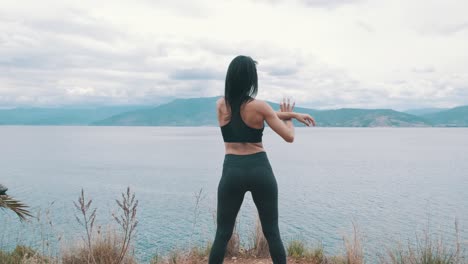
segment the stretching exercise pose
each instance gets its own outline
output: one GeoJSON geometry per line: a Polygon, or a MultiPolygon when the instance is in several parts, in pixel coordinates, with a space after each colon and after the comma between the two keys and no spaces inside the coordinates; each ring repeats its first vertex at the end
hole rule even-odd
{"type": "Polygon", "coordinates": [[[295,103],[285,99],[280,103],[280,111],[275,112],[270,105],[263,101],[255,99],[258,88],[256,61],[247,56],[236,56],[229,65],[225,82],[225,95],[217,100],[217,114],[218,120],[225,145],[225,155],[222,174],[217,191],[217,228],[215,237],[209,257],[209,264],[223,264],[227,244],[232,235],[237,215],[242,203],[246,192],[250,191],[258,212],[264,234],[269,246],[270,255],[274,264],[286,264],[286,253],[280,235],[278,224],[278,190],[277,183],[266,153],[262,144],[262,138],[265,120],[269,127],[286,141],[292,143],[294,139],[294,128],[292,120],[294,118],[308,126],[315,126],[315,122],[311,115],[293,112],[295,103]]]}

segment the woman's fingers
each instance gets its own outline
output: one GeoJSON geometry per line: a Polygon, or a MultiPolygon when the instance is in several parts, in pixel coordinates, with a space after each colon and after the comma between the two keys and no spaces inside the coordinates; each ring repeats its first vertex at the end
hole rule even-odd
{"type": "Polygon", "coordinates": [[[310,126],[309,125],[306,115],[302,114],[299,114],[297,118],[296,117],[297,121],[298,121],[306,125],[306,126],[310,126]]]}
{"type": "Polygon", "coordinates": [[[283,97],[280,103],[280,110],[283,112],[292,112],[295,106],[295,101],[292,101],[291,98],[287,97],[283,97]]]}
{"type": "Polygon", "coordinates": [[[289,112],[291,107],[290,104],[289,99],[288,99],[284,97],[283,97],[280,103],[280,110],[283,112],[289,112]]]}
{"type": "Polygon", "coordinates": [[[310,121],[313,126],[315,126],[316,125],[315,120],[311,117],[310,116],[310,121]]]}
{"type": "Polygon", "coordinates": [[[300,114],[298,118],[296,119],[299,121],[307,125],[308,126],[312,125],[315,126],[316,124],[314,119],[308,114],[300,114]]]}

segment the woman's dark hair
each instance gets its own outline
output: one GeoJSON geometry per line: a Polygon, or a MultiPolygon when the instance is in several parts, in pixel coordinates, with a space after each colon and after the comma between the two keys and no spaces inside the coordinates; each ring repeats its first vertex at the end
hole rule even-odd
{"type": "Polygon", "coordinates": [[[258,87],[258,80],[256,66],[257,62],[248,56],[239,55],[232,60],[228,68],[225,83],[225,97],[226,105],[230,107],[231,111],[231,119],[235,114],[240,117],[240,109],[243,103],[251,101],[257,95],[258,87]]]}

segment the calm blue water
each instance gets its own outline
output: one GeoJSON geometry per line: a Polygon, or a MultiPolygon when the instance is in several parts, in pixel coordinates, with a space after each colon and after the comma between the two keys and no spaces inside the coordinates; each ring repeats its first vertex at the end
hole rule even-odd
{"type": "MultiPolygon", "coordinates": [[[[105,226],[114,222],[110,213],[117,210],[115,200],[129,185],[139,201],[136,253],[141,260],[148,260],[155,252],[166,253],[172,249],[187,246],[191,236],[193,243],[205,243],[213,240],[215,229],[216,188],[221,175],[224,149],[219,129],[215,127],[26,127],[0,127],[0,182],[9,187],[11,195],[32,206],[35,213],[41,210],[42,219],[51,220],[39,223],[19,224],[15,216],[8,211],[1,211],[0,247],[10,248],[17,243],[38,245],[42,237],[59,246],[76,243],[84,235],[83,230],[76,221],[73,203],[78,197],[82,187],[98,209],[98,224],[105,226]],[[194,228],[195,195],[202,188],[202,194],[196,223],[194,228]]],[[[440,235],[451,244],[455,238],[454,221],[458,219],[461,241],[468,241],[468,129],[442,128],[296,128],[296,138],[293,144],[286,143],[266,127],[264,144],[279,185],[280,229],[284,242],[294,239],[303,239],[312,244],[322,243],[328,253],[342,252],[344,235],[350,235],[355,221],[362,234],[366,254],[374,256],[387,245],[396,245],[396,241],[407,242],[426,229],[440,235]]],[[[256,210],[251,195],[247,193],[238,218],[242,242],[246,245],[255,222],[256,210]]]]}

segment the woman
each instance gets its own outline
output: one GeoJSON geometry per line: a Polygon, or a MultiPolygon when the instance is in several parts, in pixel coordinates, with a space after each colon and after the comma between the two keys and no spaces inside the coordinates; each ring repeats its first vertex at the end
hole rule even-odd
{"type": "Polygon", "coordinates": [[[216,264],[223,263],[226,248],[233,231],[236,218],[246,192],[250,191],[258,211],[264,235],[268,242],[271,257],[275,264],[286,264],[286,253],[280,236],[278,224],[278,192],[277,183],[262,143],[262,138],[265,120],[269,127],[286,141],[292,143],[294,139],[294,129],[292,117],[308,126],[315,125],[315,121],[307,114],[302,114],[293,112],[294,105],[284,99],[280,105],[281,111],[275,112],[267,102],[254,99],[258,89],[258,81],[256,67],[256,61],[246,56],[238,56],[230,63],[227,73],[225,84],[225,96],[217,101],[217,115],[226,150],[223,166],[222,176],[218,185],[217,202],[217,230],[209,258],[209,264],[216,264]]]}

